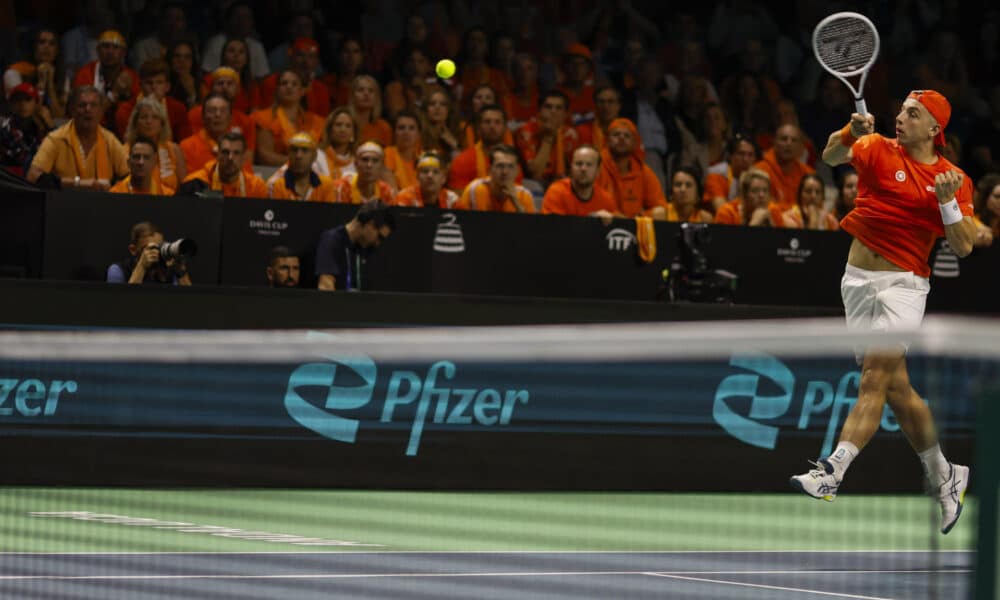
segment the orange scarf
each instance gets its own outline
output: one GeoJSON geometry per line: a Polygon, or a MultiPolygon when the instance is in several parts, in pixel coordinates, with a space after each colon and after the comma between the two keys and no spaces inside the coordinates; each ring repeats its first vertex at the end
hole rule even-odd
{"type": "Polygon", "coordinates": [[[128,175],[124,181],[127,187],[128,192],[132,194],[139,194],[143,195],[147,194],[152,195],[163,195],[163,189],[157,178],[153,177],[150,178],[150,189],[147,191],[143,191],[134,189],[131,182],[131,175],[128,175]]]}
{"type": "MultiPolygon", "coordinates": [[[[90,149],[95,159],[94,178],[109,180],[113,177],[108,144],[98,126],[95,145],[90,149]]],[[[86,174],[86,160],[83,147],[75,130],[75,122],[71,121],[68,130],[69,141],[73,151],[77,174],[83,178],[86,174]]]]}
{"type": "MultiPolygon", "coordinates": [[[[396,146],[390,146],[385,149],[385,164],[388,169],[393,172],[399,189],[403,189],[411,186],[417,184],[417,176],[414,161],[408,160],[403,157],[396,146]]],[[[419,156],[420,150],[419,145],[415,151],[415,155],[419,156]]]]}
{"type": "Polygon", "coordinates": [[[298,118],[296,124],[292,124],[287,115],[283,107],[278,106],[274,109],[273,114],[281,130],[283,137],[281,141],[283,146],[287,146],[287,142],[301,129],[300,126],[304,120],[304,111],[299,110],[298,118]]]}
{"type": "MultiPolygon", "coordinates": [[[[221,191],[225,196],[225,191],[224,187],[228,186],[232,190],[232,184],[225,184],[222,182],[218,172],[218,164],[216,163],[211,166],[211,178],[210,189],[214,191],[221,191]]],[[[238,174],[238,178],[237,189],[239,197],[246,197],[246,184],[244,174],[241,168],[238,174]]]]}
{"type": "Polygon", "coordinates": [[[378,197],[378,183],[377,180],[373,186],[373,192],[372,196],[367,198],[363,196],[358,185],[358,173],[350,175],[349,180],[351,188],[352,200],[352,204],[359,204],[378,197]]]}
{"type": "Polygon", "coordinates": [[[340,179],[344,168],[354,163],[354,158],[353,154],[339,155],[331,145],[324,150],[330,172],[329,176],[333,179],[340,179]]]}

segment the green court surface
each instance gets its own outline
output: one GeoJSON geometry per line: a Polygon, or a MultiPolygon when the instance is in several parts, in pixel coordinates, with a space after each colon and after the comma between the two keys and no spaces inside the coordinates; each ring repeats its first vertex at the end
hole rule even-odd
{"type": "Polygon", "coordinates": [[[635,552],[680,551],[752,551],[965,550],[974,549],[976,509],[974,498],[968,498],[962,520],[947,537],[937,533],[937,506],[923,496],[840,496],[832,504],[796,494],[749,494],[438,492],[223,489],[180,489],[0,488],[0,553],[220,552],[575,551],[635,552]]]}

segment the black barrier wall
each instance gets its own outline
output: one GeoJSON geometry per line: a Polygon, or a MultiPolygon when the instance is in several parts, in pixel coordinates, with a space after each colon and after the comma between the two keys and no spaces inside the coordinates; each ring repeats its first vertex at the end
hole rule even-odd
{"type": "MultiPolygon", "coordinates": [[[[663,274],[677,254],[678,224],[656,222],[657,256],[651,264],[642,263],[637,256],[634,221],[621,219],[606,227],[594,218],[502,214],[428,209],[397,209],[398,229],[368,262],[366,272],[367,289],[379,291],[654,301],[663,290],[663,274]]],[[[124,257],[130,225],[141,220],[154,220],[169,238],[188,236],[199,242],[199,253],[190,270],[195,285],[264,286],[266,256],[273,245],[285,245],[302,255],[306,287],[312,283],[315,243],[320,231],[348,221],[356,209],[351,206],[249,199],[156,198],[56,192],[48,193],[42,211],[37,194],[10,192],[15,198],[0,208],[3,243],[0,247],[0,274],[51,279],[103,280],[108,265],[124,257]]],[[[741,304],[839,307],[839,283],[851,238],[840,232],[710,226],[710,239],[703,248],[711,269],[726,269],[739,277],[734,301],[741,304]]],[[[997,313],[1000,284],[993,273],[1000,262],[1000,243],[959,261],[941,240],[932,256],[932,288],[927,307],[932,311],[997,313]]]]}

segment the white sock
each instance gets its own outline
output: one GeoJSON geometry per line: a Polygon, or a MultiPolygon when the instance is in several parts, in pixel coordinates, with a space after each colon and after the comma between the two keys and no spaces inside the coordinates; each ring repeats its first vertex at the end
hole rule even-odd
{"type": "Polygon", "coordinates": [[[834,475],[838,480],[842,479],[847,469],[859,453],[859,449],[852,443],[844,441],[838,443],[833,453],[825,459],[834,467],[834,475]]]}
{"type": "Polygon", "coordinates": [[[918,453],[926,474],[931,484],[936,488],[940,486],[948,477],[950,470],[950,465],[941,450],[939,444],[936,444],[931,447],[923,451],[918,453]]]}

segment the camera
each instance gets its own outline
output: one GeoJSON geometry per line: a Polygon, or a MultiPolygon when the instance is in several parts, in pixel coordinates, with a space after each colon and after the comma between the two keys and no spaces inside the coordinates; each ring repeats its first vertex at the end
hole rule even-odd
{"type": "Polygon", "coordinates": [[[707,224],[682,223],[678,242],[678,255],[673,259],[670,269],[663,272],[664,287],[660,295],[672,302],[679,301],[702,302],[733,303],[738,282],[738,276],[731,272],[719,269],[710,269],[707,251],[711,241],[711,234],[707,224]]]}
{"type": "Polygon", "coordinates": [[[193,240],[184,238],[169,242],[162,242],[159,247],[160,259],[165,262],[172,259],[176,260],[196,255],[197,249],[197,245],[193,240]]]}

